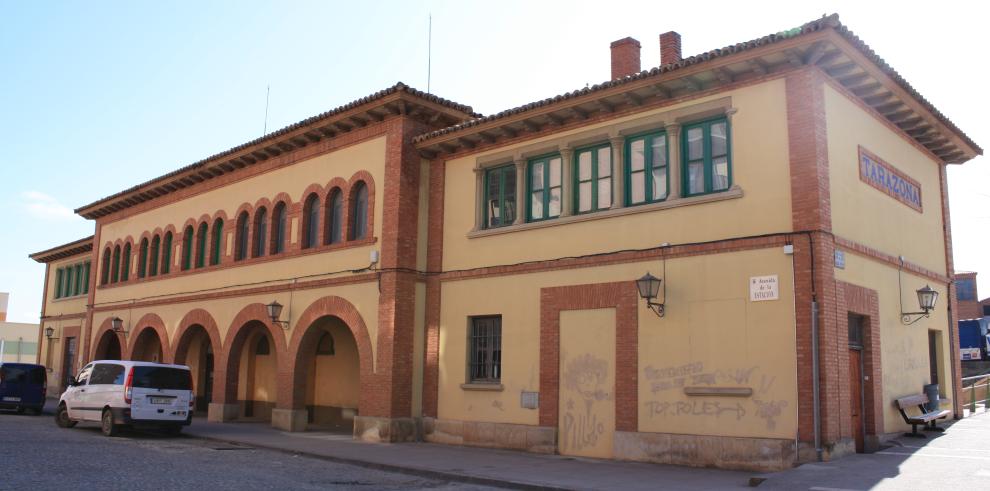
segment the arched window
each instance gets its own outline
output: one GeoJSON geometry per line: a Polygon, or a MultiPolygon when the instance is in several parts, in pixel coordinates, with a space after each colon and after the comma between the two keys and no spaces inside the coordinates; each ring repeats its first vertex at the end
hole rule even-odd
{"type": "Polygon", "coordinates": [[[196,268],[201,268],[205,266],[206,262],[207,239],[208,233],[208,226],[206,222],[204,222],[199,225],[197,236],[196,263],[196,268]]]}
{"type": "Polygon", "coordinates": [[[103,253],[103,257],[101,279],[101,285],[105,285],[110,282],[111,260],[112,262],[111,254],[111,250],[108,246],[103,253]]]}
{"type": "Polygon", "coordinates": [[[147,238],[143,238],[140,243],[139,251],[138,272],[138,278],[144,278],[147,274],[148,250],[149,243],[147,238]]]}
{"type": "Polygon", "coordinates": [[[192,266],[193,239],[194,231],[193,227],[191,225],[186,227],[183,238],[182,249],[182,270],[189,270],[192,266]]]}
{"type": "Polygon", "coordinates": [[[367,236],[368,214],[368,189],[364,182],[359,181],[352,192],[353,200],[351,215],[350,240],[358,240],[363,239],[367,236]]]}
{"type": "Polygon", "coordinates": [[[117,283],[119,279],[120,265],[120,246],[118,245],[114,247],[112,257],[112,262],[111,283],[117,283]]]}
{"type": "Polygon", "coordinates": [[[155,235],[151,242],[149,262],[149,276],[156,276],[158,272],[158,268],[160,247],[161,239],[159,235],[155,235]]]}
{"type": "Polygon", "coordinates": [[[324,239],[325,243],[330,244],[338,243],[342,241],[343,221],[343,197],[341,191],[335,188],[331,193],[327,202],[326,221],[327,227],[324,239]]]}
{"type": "Polygon", "coordinates": [[[239,214],[237,219],[236,226],[235,260],[242,260],[247,257],[248,241],[249,215],[244,211],[239,214]]]}
{"type": "Polygon", "coordinates": [[[126,243],[123,250],[121,269],[120,281],[127,281],[129,278],[130,269],[131,247],[131,243],[126,243]]]}
{"type": "Polygon", "coordinates": [[[318,203],[319,199],[317,193],[312,193],[306,199],[304,204],[303,215],[304,220],[303,229],[303,248],[309,248],[316,247],[317,243],[319,218],[319,208],[318,203]]]}
{"type": "Polygon", "coordinates": [[[255,212],[253,251],[252,257],[260,257],[265,255],[266,247],[266,243],[268,239],[268,222],[267,209],[264,207],[260,207],[255,212]]]}
{"type": "Polygon", "coordinates": [[[223,221],[221,218],[217,218],[214,222],[212,231],[211,246],[210,265],[216,265],[220,264],[221,258],[221,246],[223,234],[223,221]]]}
{"type": "Polygon", "coordinates": [[[317,345],[317,355],[335,355],[334,340],[332,336],[329,332],[324,332],[317,345]]]}
{"type": "Polygon", "coordinates": [[[172,247],[172,232],[167,232],[164,237],[163,242],[162,252],[161,269],[160,267],[161,274],[168,274],[170,271],[172,247]]]}
{"type": "Polygon", "coordinates": [[[273,226],[272,235],[271,254],[277,254],[284,252],[285,248],[285,242],[287,219],[286,202],[279,202],[274,209],[272,223],[273,226]]]}

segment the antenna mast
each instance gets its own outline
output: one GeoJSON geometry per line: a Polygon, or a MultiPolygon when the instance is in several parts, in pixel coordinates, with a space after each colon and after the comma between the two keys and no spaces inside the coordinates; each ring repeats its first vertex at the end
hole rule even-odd
{"type": "Polygon", "coordinates": [[[266,88],[266,103],[264,123],[263,130],[263,136],[267,134],[267,121],[269,109],[270,83],[266,88]]]}
{"type": "Polygon", "coordinates": [[[430,93],[431,77],[431,63],[432,41],[432,15],[430,12],[429,16],[428,33],[428,72],[427,93],[430,93]]]}

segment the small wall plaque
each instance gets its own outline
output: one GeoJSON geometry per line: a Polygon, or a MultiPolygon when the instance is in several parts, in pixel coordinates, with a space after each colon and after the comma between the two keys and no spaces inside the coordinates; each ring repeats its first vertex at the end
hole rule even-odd
{"type": "Polygon", "coordinates": [[[537,409],[539,406],[539,392],[521,391],[521,407],[527,409],[537,409]]]}
{"type": "Polygon", "coordinates": [[[779,284],[777,275],[770,275],[766,276],[750,277],[750,301],[762,301],[779,300],[779,284]]]}
{"type": "Polygon", "coordinates": [[[834,255],[834,264],[836,268],[841,269],[845,269],[845,255],[843,251],[836,249],[834,255]]]}

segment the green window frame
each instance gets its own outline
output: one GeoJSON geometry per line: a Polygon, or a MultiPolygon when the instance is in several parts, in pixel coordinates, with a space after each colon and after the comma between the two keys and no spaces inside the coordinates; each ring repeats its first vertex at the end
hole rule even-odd
{"type": "Polygon", "coordinates": [[[143,238],[140,243],[139,249],[138,268],[138,278],[144,278],[147,273],[148,249],[148,242],[147,238],[143,238]]]}
{"type": "Polygon", "coordinates": [[[88,287],[90,280],[91,261],[86,261],[84,264],[84,276],[83,274],[84,281],[82,287],[82,293],[87,295],[88,291],[88,287]]]}
{"type": "Polygon", "coordinates": [[[62,268],[58,268],[56,271],[56,278],[54,292],[54,298],[58,299],[62,297],[63,279],[64,273],[62,268]]]}
{"type": "Polygon", "coordinates": [[[186,227],[184,234],[182,248],[182,270],[189,270],[192,266],[192,259],[193,237],[194,233],[192,225],[186,227]]]}
{"type": "Polygon", "coordinates": [[[516,182],[517,178],[515,164],[509,164],[490,168],[485,171],[484,187],[485,199],[484,204],[485,228],[496,228],[510,225],[515,222],[516,212],[516,182]]]}
{"type": "Polygon", "coordinates": [[[73,295],[78,295],[82,293],[82,286],[83,278],[82,274],[83,270],[83,263],[79,263],[74,266],[74,272],[75,280],[73,286],[73,295]]]}
{"type": "Polygon", "coordinates": [[[527,221],[534,222],[560,217],[562,200],[562,159],[559,153],[532,159],[527,164],[527,221]]]}
{"type": "Polygon", "coordinates": [[[694,196],[727,191],[732,185],[731,144],[731,130],[727,117],[720,117],[686,125],[682,128],[682,186],[685,196],[694,196]]]}
{"type": "Polygon", "coordinates": [[[121,281],[128,281],[130,272],[131,244],[127,243],[124,247],[122,256],[121,275],[121,281]]]}
{"type": "Polygon", "coordinates": [[[65,274],[64,276],[62,297],[68,297],[72,296],[72,286],[74,282],[73,274],[73,270],[72,266],[68,266],[64,268],[65,270],[65,274]]]}
{"type": "Polygon", "coordinates": [[[151,241],[149,261],[148,265],[149,267],[149,276],[153,277],[157,275],[158,273],[159,256],[161,244],[161,236],[155,235],[151,241]]]}
{"type": "Polygon", "coordinates": [[[210,259],[210,265],[219,265],[221,261],[221,247],[223,235],[223,227],[224,223],[221,218],[217,218],[213,224],[212,235],[212,249],[210,259]]]}
{"type": "Polygon", "coordinates": [[[196,245],[197,249],[196,254],[196,268],[201,268],[205,266],[206,262],[207,241],[208,231],[208,226],[206,222],[202,222],[199,226],[196,238],[196,245]]]}
{"type": "Polygon", "coordinates": [[[173,235],[171,232],[167,232],[164,237],[163,242],[162,252],[161,273],[162,275],[170,273],[170,268],[172,248],[172,241],[173,235]]]}
{"type": "Polygon", "coordinates": [[[120,276],[120,263],[121,255],[120,257],[121,250],[119,244],[113,248],[112,270],[111,283],[118,283],[120,276]]]}
{"type": "Polygon", "coordinates": [[[589,213],[611,208],[613,199],[612,192],[612,150],[610,144],[606,143],[576,150],[573,165],[573,181],[574,191],[573,208],[577,214],[589,213]]]}
{"type": "Polygon", "coordinates": [[[624,186],[626,191],[625,204],[631,206],[662,201],[666,199],[669,194],[669,144],[666,131],[655,131],[632,136],[626,139],[625,146],[625,167],[624,186]]]}

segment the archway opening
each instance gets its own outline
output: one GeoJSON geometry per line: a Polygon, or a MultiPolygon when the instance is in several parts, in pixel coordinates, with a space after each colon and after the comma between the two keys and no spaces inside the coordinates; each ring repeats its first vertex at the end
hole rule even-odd
{"type": "Polygon", "coordinates": [[[140,333],[134,345],[133,351],[131,354],[131,359],[137,361],[162,362],[163,358],[162,344],[157,332],[151,328],[145,328],[140,333]]]}
{"type": "Polygon", "coordinates": [[[205,414],[212,400],[214,381],[214,352],[210,336],[204,327],[197,324],[189,327],[178,344],[174,363],[188,365],[193,376],[193,388],[195,396],[195,411],[205,414]]]}
{"type": "Polygon", "coordinates": [[[94,354],[94,360],[120,360],[122,356],[121,344],[118,336],[114,331],[106,330],[101,336],[94,354]]]}
{"type": "Polygon", "coordinates": [[[305,373],[305,387],[296,387],[296,390],[305,390],[305,404],[310,428],[351,433],[353,428],[353,421],[358,412],[361,383],[359,354],[356,341],[350,329],[345,322],[335,316],[324,316],[312,322],[302,340],[297,357],[297,369],[305,373]]]}
{"type": "Polygon", "coordinates": [[[243,327],[239,336],[243,336],[244,341],[240,347],[239,352],[229,354],[237,357],[236,375],[237,373],[236,395],[240,408],[239,414],[241,418],[262,421],[270,421],[272,411],[276,406],[278,361],[276,345],[266,327],[261,321],[251,321],[243,327]]]}

